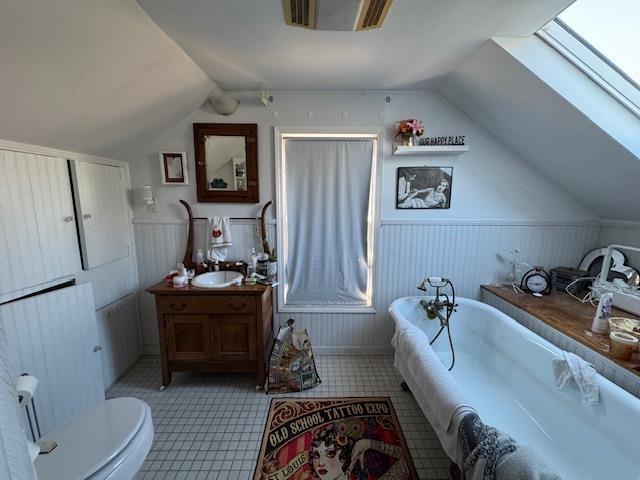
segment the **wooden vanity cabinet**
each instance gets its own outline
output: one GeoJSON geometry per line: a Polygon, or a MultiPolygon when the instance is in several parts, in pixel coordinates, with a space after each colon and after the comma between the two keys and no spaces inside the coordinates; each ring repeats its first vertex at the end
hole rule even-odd
{"type": "Polygon", "coordinates": [[[170,385],[172,372],[180,371],[227,372],[255,372],[258,385],[264,385],[265,372],[272,339],[272,287],[262,285],[206,289],[189,286],[176,289],[165,282],[161,282],[146,290],[155,296],[161,354],[162,386],[170,385]]]}

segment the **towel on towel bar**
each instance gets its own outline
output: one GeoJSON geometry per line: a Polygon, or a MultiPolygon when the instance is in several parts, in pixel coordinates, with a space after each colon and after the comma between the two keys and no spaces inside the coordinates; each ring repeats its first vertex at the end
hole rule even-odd
{"type": "Polygon", "coordinates": [[[599,402],[599,389],[597,377],[597,373],[594,366],[571,352],[563,351],[562,358],[553,359],[552,362],[557,387],[561,389],[567,386],[577,386],[582,394],[583,400],[588,403],[594,404],[599,402]]]}
{"type": "Polygon", "coordinates": [[[215,261],[225,261],[229,249],[232,245],[231,234],[229,224],[229,217],[223,216],[208,217],[209,224],[210,240],[210,248],[209,259],[215,261]]]}

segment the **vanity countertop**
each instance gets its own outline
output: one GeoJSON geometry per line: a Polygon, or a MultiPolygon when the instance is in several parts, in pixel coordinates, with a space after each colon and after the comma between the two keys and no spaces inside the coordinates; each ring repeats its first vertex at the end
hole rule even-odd
{"type": "Polygon", "coordinates": [[[219,294],[228,295],[262,295],[270,286],[260,284],[252,285],[233,286],[218,288],[203,288],[192,286],[191,283],[183,287],[175,287],[164,280],[146,289],[146,291],[154,295],[221,295],[219,294]]]}
{"type": "MultiPolygon", "coordinates": [[[[516,294],[511,288],[502,286],[482,285],[481,288],[537,318],[549,326],[600,354],[610,359],[636,375],[640,375],[640,357],[637,351],[629,361],[618,360],[610,354],[610,340],[608,335],[597,334],[589,331],[597,308],[588,303],[581,303],[567,294],[554,291],[549,295],[539,298],[529,294],[516,294]]],[[[613,307],[612,316],[620,316],[640,320],[640,317],[613,307]]]]}

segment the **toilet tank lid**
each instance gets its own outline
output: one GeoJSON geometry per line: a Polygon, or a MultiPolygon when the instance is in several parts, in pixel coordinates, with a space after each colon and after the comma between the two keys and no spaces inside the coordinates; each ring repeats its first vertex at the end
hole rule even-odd
{"type": "Polygon", "coordinates": [[[145,421],[151,421],[149,406],[144,402],[135,398],[123,397],[101,402],[90,408],[68,423],[46,435],[42,440],[54,440],[59,444],[50,454],[40,455],[35,462],[39,479],[88,478],[104,466],[125,449],[138,432],[145,421]]]}

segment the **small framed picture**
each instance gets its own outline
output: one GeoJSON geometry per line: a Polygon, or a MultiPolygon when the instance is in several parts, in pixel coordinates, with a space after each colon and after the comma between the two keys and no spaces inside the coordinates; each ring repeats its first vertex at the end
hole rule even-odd
{"type": "Polygon", "coordinates": [[[450,209],[452,180],[452,167],[399,167],[397,170],[397,186],[396,209],[450,209]]]}
{"type": "Polygon", "coordinates": [[[167,185],[188,185],[188,177],[186,156],[186,152],[159,152],[162,184],[167,185]]]}

